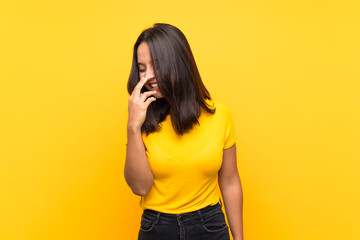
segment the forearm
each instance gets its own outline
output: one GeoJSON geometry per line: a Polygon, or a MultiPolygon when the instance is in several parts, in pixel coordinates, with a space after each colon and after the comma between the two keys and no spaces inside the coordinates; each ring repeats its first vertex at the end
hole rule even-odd
{"type": "Polygon", "coordinates": [[[147,159],[143,142],[141,136],[141,131],[140,129],[128,127],[127,139],[126,162],[125,161],[124,175],[127,182],[130,187],[135,194],[143,196],[149,191],[152,186],[153,182],[153,175],[149,166],[147,159]]]}
{"type": "Polygon", "coordinates": [[[234,182],[228,183],[220,183],[220,186],[224,202],[225,209],[229,224],[231,232],[233,236],[234,240],[244,240],[243,233],[243,198],[242,189],[241,185],[240,180],[235,180],[234,182]]]}

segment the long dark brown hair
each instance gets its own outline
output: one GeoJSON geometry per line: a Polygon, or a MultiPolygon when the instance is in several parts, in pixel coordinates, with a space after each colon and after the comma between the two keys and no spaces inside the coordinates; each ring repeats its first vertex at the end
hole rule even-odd
{"type": "MultiPolygon", "coordinates": [[[[141,130],[147,134],[160,130],[159,124],[164,121],[167,115],[170,114],[172,124],[174,129],[177,134],[182,135],[193,128],[194,124],[199,124],[198,119],[202,109],[209,113],[214,113],[216,109],[207,104],[206,100],[211,98],[209,93],[202,81],[189,44],[184,34],[177,28],[171,25],[156,23],[154,26],[144,30],[138,38],[134,46],[132,65],[127,87],[130,95],[139,81],[139,72],[137,56],[138,46],[145,41],[148,45],[151,56],[155,76],[158,86],[160,92],[164,98],[158,99],[149,105],[146,117],[141,130]]],[[[141,92],[148,91],[144,86],[141,92]]]]}

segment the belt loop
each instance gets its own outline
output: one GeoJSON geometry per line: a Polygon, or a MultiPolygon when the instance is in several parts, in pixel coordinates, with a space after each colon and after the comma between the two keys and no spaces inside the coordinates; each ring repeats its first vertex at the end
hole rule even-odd
{"type": "Polygon", "coordinates": [[[155,226],[157,224],[161,213],[159,212],[158,211],[155,222],[154,221],[155,226]]]}
{"type": "Polygon", "coordinates": [[[202,223],[203,224],[204,224],[204,220],[200,210],[197,211],[197,212],[199,216],[202,223]]]}
{"type": "Polygon", "coordinates": [[[221,207],[222,207],[222,202],[221,198],[219,198],[219,202],[221,207]]]}

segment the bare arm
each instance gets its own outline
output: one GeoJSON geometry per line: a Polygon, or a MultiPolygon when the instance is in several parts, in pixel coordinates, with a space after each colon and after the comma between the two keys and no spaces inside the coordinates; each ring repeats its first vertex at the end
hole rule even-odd
{"type": "Polygon", "coordinates": [[[225,209],[230,227],[231,232],[233,236],[234,240],[243,240],[243,219],[242,215],[243,209],[243,197],[241,183],[237,168],[236,151],[236,145],[234,144],[233,146],[227,149],[224,149],[223,156],[223,163],[221,168],[219,172],[219,183],[224,202],[225,209]]]}
{"type": "Polygon", "coordinates": [[[143,142],[141,136],[141,127],[145,119],[147,109],[151,102],[157,100],[153,97],[148,97],[157,92],[155,91],[149,91],[141,94],[140,91],[147,80],[147,78],[142,78],[133,91],[129,99],[129,115],[127,129],[127,141],[126,158],[124,171],[124,175],[127,183],[135,194],[142,196],[146,195],[152,186],[153,182],[153,175],[148,163],[143,142]]]}

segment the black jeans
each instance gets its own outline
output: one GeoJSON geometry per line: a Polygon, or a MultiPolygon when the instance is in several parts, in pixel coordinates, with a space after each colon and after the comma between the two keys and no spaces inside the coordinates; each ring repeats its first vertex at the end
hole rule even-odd
{"type": "Polygon", "coordinates": [[[228,228],[227,223],[226,225],[224,214],[219,203],[213,206],[209,206],[194,212],[179,214],[166,214],[151,210],[144,210],[141,221],[141,226],[139,232],[138,240],[230,240],[228,228]]]}

